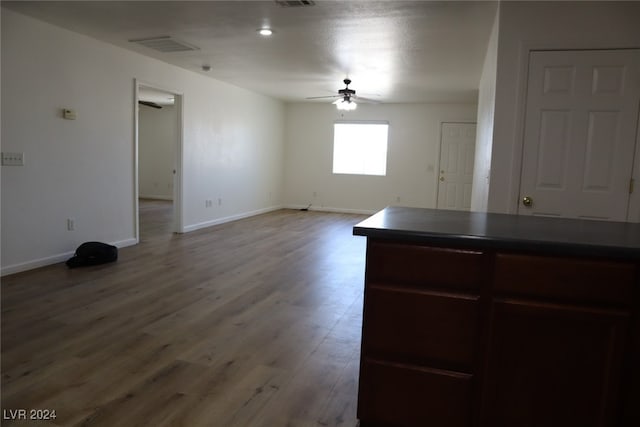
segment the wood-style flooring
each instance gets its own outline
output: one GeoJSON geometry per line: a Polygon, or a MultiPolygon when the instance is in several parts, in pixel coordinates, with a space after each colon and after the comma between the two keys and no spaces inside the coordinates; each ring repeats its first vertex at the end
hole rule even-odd
{"type": "Polygon", "coordinates": [[[170,202],[142,202],[141,207],[141,244],[121,249],[116,263],[70,270],[62,263],[2,278],[2,426],[267,426],[355,426],[365,249],[365,238],[352,236],[352,227],[365,216],[283,210],[180,235],[169,233],[170,202]],[[55,409],[57,419],[46,421],[11,420],[9,409],[55,409]]]}

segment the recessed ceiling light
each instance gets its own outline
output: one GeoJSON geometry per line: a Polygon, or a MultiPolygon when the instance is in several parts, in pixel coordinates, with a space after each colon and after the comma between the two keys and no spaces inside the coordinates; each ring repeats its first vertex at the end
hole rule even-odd
{"type": "Polygon", "coordinates": [[[262,28],[258,30],[257,30],[260,35],[265,36],[270,36],[273,34],[273,30],[272,30],[269,28],[262,28]]]}

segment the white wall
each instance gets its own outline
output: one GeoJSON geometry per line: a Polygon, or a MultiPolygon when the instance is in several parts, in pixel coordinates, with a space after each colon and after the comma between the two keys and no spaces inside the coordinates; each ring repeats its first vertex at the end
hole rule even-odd
{"type": "Polygon", "coordinates": [[[268,210],[280,205],[282,200],[284,107],[281,102],[94,40],[4,9],[2,13],[2,151],[25,152],[26,165],[22,167],[2,167],[2,274],[18,271],[66,259],[81,242],[95,240],[125,245],[135,243],[134,192],[134,79],[183,94],[183,228],[189,230],[268,210]],[[63,107],[77,109],[77,120],[63,120],[60,111],[63,107]],[[76,231],[66,231],[66,218],[75,218],[76,231]],[[205,199],[219,199],[223,204],[205,208],[205,199]]]}
{"type": "Polygon", "coordinates": [[[471,211],[487,212],[490,181],[492,148],[493,144],[494,119],[496,84],[499,20],[499,6],[498,8],[488,44],[479,85],[479,91],[476,140],[473,183],[471,201],[471,211]]]}
{"type": "Polygon", "coordinates": [[[139,197],[146,198],[168,200],[173,200],[173,172],[175,160],[175,154],[178,144],[178,119],[176,106],[170,105],[165,105],[161,109],[140,105],[139,110],[138,138],[139,160],[139,197]]]}
{"type": "Polygon", "coordinates": [[[529,49],[578,49],[595,48],[599,49],[640,47],[640,2],[502,2],[499,11],[500,19],[499,30],[497,79],[491,172],[488,211],[515,213],[517,209],[522,147],[522,135],[527,61],[529,49]]]}
{"type": "Polygon", "coordinates": [[[313,203],[312,209],[333,210],[360,212],[373,212],[390,205],[425,207],[435,207],[436,202],[440,139],[440,123],[444,121],[475,122],[477,106],[473,104],[387,104],[375,105],[359,104],[356,111],[344,113],[344,118],[331,103],[308,104],[295,103],[286,105],[285,205],[298,208],[313,203]],[[389,132],[387,173],[385,177],[374,176],[332,175],[333,138],[333,123],[339,120],[380,120],[390,122],[389,132]]]}

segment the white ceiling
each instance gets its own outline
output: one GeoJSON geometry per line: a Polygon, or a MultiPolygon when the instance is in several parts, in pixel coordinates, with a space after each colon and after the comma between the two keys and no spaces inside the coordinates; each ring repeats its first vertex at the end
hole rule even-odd
{"type": "Polygon", "coordinates": [[[316,1],[315,6],[283,8],[271,0],[260,1],[128,2],[104,1],[38,2],[34,1],[2,2],[2,6],[127,49],[245,88],[287,101],[305,101],[305,97],[331,95],[344,86],[341,81],[347,76],[353,80],[351,87],[360,95],[386,102],[475,102],[482,65],[496,9],[496,2],[474,1],[316,1]],[[167,35],[199,47],[197,51],[163,53],[131,43],[127,40],[167,35]],[[270,38],[258,36],[256,29],[269,25],[275,32],[270,38]],[[209,72],[202,71],[203,64],[212,66],[209,72]]]}

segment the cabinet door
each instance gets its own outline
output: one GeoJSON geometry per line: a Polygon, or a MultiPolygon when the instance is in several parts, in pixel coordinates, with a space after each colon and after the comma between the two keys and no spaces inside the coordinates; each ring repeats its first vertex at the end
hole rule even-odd
{"type": "Polygon", "coordinates": [[[532,427],[609,426],[614,425],[624,342],[629,316],[626,311],[606,310],[566,305],[557,305],[518,300],[495,300],[492,304],[491,318],[492,330],[488,345],[487,368],[483,390],[482,425],[494,427],[532,427]]]}

